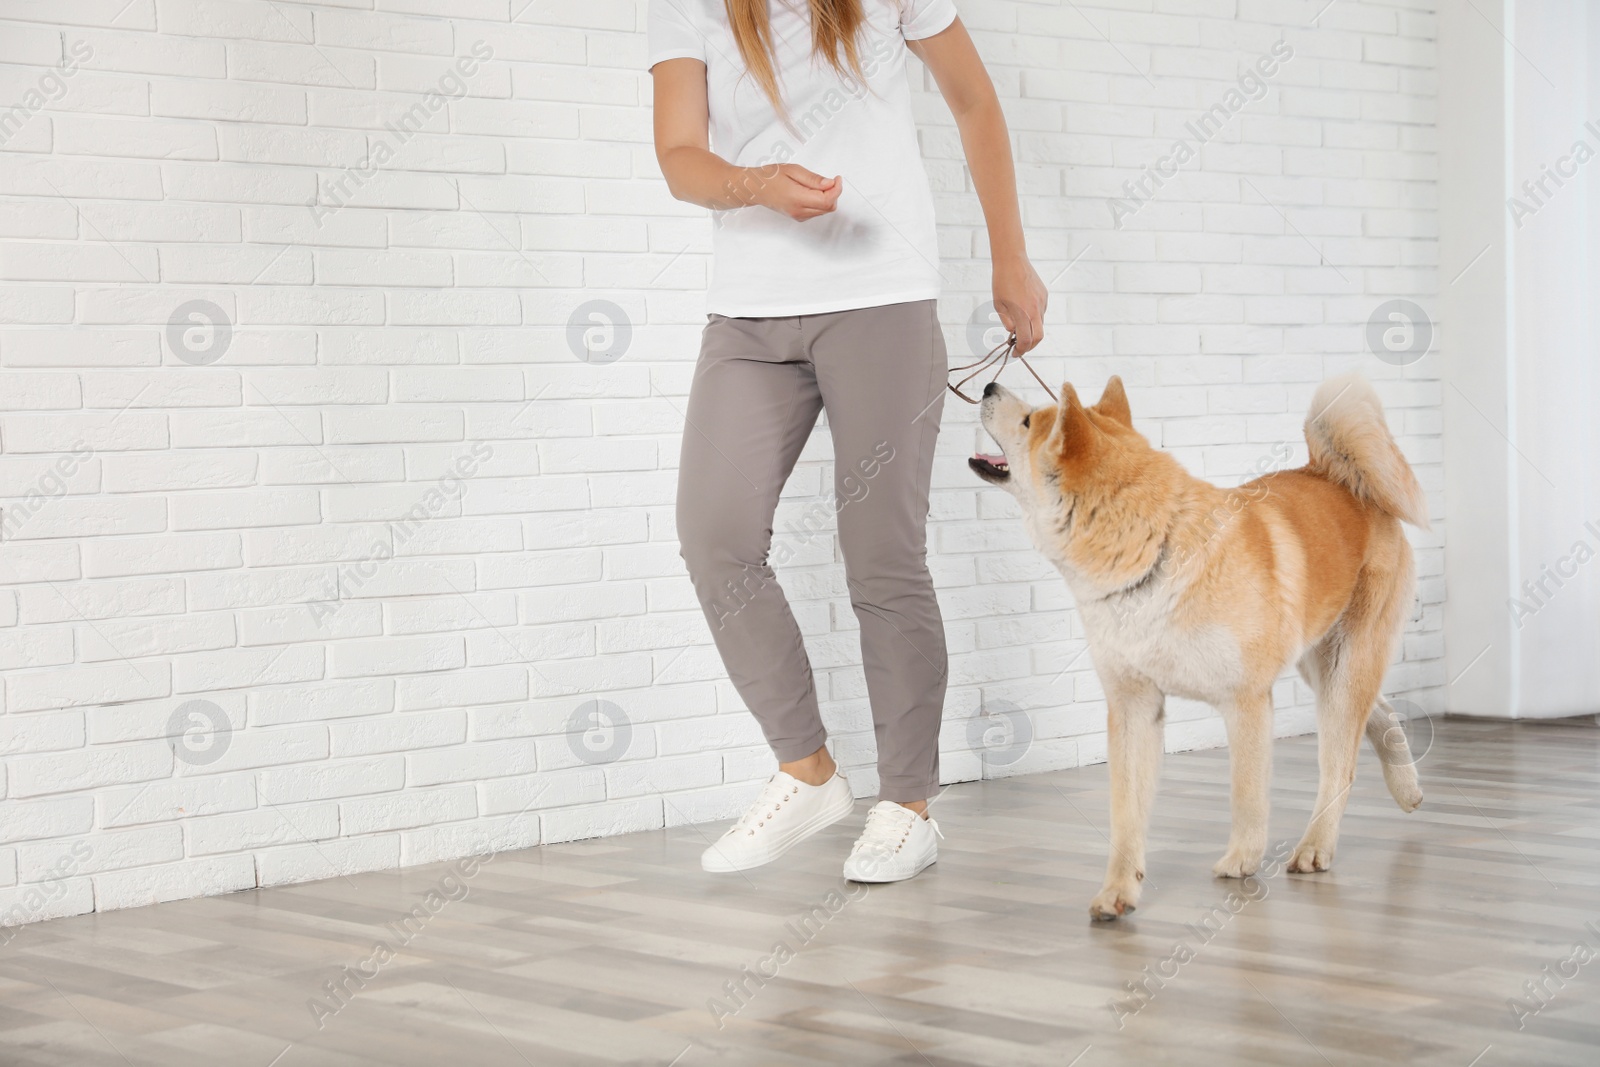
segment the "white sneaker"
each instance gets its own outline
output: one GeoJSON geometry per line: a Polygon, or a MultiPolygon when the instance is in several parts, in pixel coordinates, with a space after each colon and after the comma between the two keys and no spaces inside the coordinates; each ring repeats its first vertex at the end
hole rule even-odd
{"type": "Polygon", "coordinates": [[[895,802],[881,801],[868,812],[866,825],[845,862],[843,872],[846,879],[857,882],[884,883],[909,879],[937,861],[937,839],[942,838],[935,822],[895,802]]]}
{"type": "Polygon", "coordinates": [[[754,803],[725,834],[704,851],[701,862],[704,870],[713,873],[730,873],[759,867],[774,860],[805,839],[848,816],[853,809],[854,797],[846,779],[839,772],[821,786],[811,786],[780,770],[769,780],[754,803]]]}

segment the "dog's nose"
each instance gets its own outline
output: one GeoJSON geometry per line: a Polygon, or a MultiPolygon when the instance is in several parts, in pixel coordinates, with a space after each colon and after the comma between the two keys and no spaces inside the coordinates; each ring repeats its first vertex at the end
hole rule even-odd
{"type": "Polygon", "coordinates": [[[983,396],[988,397],[993,395],[1000,390],[997,382],[992,381],[986,385],[983,391],[983,396]]]}

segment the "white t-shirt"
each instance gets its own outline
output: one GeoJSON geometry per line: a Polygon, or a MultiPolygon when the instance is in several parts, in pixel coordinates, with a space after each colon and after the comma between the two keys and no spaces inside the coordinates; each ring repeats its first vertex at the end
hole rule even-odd
{"type": "Polygon", "coordinates": [[[768,0],[781,93],[789,108],[790,129],[745,67],[727,19],[724,0],[651,0],[649,12],[649,65],[676,58],[698,59],[707,65],[711,149],[741,168],[793,162],[825,177],[841,176],[845,187],[834,213],[800,223],[759,205],[714,213],[713,268],[707,310],[731,317],[772,317],[830,312],[939,297],[941,286],[933,202],[915,131],[906,74],[907,43],[947,30],[958,16],[953,0],[863,0],[868,23],[862,27],[859,48],[866,84],[838,75],[824,57],[813,57],[808,0],[768,0]]]}

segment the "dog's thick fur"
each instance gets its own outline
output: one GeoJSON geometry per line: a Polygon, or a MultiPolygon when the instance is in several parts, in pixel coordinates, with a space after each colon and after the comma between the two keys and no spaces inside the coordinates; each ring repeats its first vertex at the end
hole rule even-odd
{"type": "Polygon", "coordinates": [[[1033,543],[1062,571],[1075,597],[1107,699],[1112,833],[1107,879],[1089,908],[1096,919],[1114,919],[1137,906],[1144,870],[1145,833],[1163,749],[1164,699],[1169,694],[1209,702],[1223,715],[1231,748],[1233,825],[1226,852],[1213,869],[1221,877],[1244,877],[1257,872],[1266,845],[1274,680],[1293,662],[1317,694],[1320,782],[1315,812],[1287,867],[1297,873],[1329,869],[1363,731],[1382,758],[1387,787],[1402,809],[1413,811],[1423,800],[1413,762],[1380,687],[1414,597],[1414,561],[1400,521],[1427,527],[1426,497],[1386,426],[1379,399],[1366,381],[1353,374],[1322,385],[1304,427],[1311,461],[1226,491],[1192,476],[1135,430],[1123,383],[1114,376],[1093,408],[1084,406],[1071,384],[1063,385],[1061,404],[1035,408],[996,383],[985,389],[981,422],[1005,454],[971,459],[972,470],[1016,496],[1033,543]]]}

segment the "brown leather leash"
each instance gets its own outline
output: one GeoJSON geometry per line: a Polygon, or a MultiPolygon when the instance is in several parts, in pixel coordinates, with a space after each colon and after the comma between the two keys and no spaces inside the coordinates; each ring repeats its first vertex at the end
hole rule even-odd
{"type": "Polygon", "coordinates": [[[1017,337],[1013,332],[1006,341],[992,349],[976,362],[953,368],[952,373],[970,370],[973,372],[952,385],[947,382],[947,388],[967,403],[976,404],[980,401],[966,395],[960,387],[981,374],[990,366],[998,364],[993,381],[997,380],[1009,360],[1014,356],[1042,386],[1053,401],[1059,402],[1055,393],[1020,353],[1015,352],[1017,337]]]}

